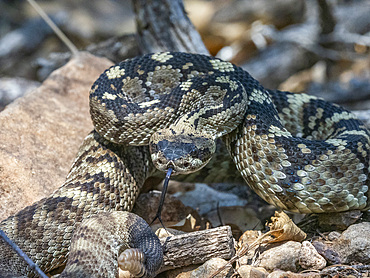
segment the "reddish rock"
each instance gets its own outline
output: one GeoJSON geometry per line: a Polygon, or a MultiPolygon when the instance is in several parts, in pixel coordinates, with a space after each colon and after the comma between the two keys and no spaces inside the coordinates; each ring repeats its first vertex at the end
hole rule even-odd
{"type": "Polygon", "coordinates": [[[105,69],[113,64],[105,58],[99,58],[87,53],[79,53],[76,57],[72,58],[70,62],[50,75],[39,88],[17,100],[5,108],[0,114],[0,219],[3,219],[49,194],[63,183],[78,149],[84,138],[92,128],[89,112],[88,98],[89,90],[92,84],[105,69]]]}

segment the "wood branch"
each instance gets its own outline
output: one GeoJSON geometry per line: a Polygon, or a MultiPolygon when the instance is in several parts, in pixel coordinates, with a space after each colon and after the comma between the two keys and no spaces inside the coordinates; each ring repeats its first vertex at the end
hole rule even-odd
{"type": "Polygon", "coordinates": [[[163,51],[174,51],[191,52],[205,54],[210,54],[204,45],[200,36],[187,16],[183,4],[181,0],[155,0],[151,1],[143,0],[133,0],[132,2],[136,16],[137,27],[138,43],[143,53],[163,51]]]}
{"type": "Polygon", "coordinates": [[[167,270],[194,264],[201,264],[212,258],[217,258],[229,259],[235,254],[234,243],[230,226],[223,226],[217,228],[188,233],[164,238],[160,238],[164,251],[164,263],[159,272],[162,272],[167,270]]]}
{"type": "Polygon", "coordinates": [[[334,30],[336,23],[335,19],[334,19],[330,5],[328,4],[326,0],[317,0],[317,2],[319,10],[319,20],[321,32],[321,34],[328,34],[334,31],[334,30]]]}

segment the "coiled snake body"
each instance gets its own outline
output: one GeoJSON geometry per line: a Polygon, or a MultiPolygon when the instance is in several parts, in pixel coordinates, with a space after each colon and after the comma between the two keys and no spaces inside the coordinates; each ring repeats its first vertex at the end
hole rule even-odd
{"type": "MultiPolygon", "coordinates": [[[[93,85],[90,94],[90,108],[95,130],[84,141],[65,183],[49,197],[40,201],[2,222],[1,227],[44,271],[49,271],[65,263],[73,231],[82,220],[103,211],[130,211],[146,178],[157,170],[166,171],[170,166],[176,174],[187,174],[197,171],[206,165],[216,150],[215,139],[222,138],[238,170],[248,185],[269,203],[286,210],[304,213],[337,212],[368,207],[370,133],[354,115],[340,107],[315,97],[304,94],[266,90],[244,70],[228,62],[203,55],[165,52],[146,55],[127,60],[105,71],[93,85]]],[[[32,275],[13,253],[1,245],[0,274],[14,272],[24,275],[32,275]]],[[[135,221],[130,221],[127,226],[136,227],[135,221]]]]}

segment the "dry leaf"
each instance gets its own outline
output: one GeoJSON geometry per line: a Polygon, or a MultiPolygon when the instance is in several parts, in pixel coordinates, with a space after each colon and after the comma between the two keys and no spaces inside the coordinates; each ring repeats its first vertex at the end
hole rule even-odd
{"type": "Polygon", "coordinates": [[[262,232],[257,230],[248,230],[243,233],[243,234],[239,239],[238,243],[237,244],[237,248],[240,249],[243,247],[241,246],[250,245],[258,239],[262,234],[262,232]]]}
{"type": "Polygon", "coordinates": [[[187,232],[192,232],[198,230],[196,224],[197,221],[195,217],[191,214],[190,213],[187,217],[178,222],[174,224],[169,226],[171,228],[182,231],[187,232]]]}
{"type": "Polygon", "coordinates": [[[272,222],[266,225],[271,229],[266,235],[270,235],[274,237],[269,243],[285,241],[290,240],[301,242],[305,239],[307,235],[299,228],[298,228],[285,212],[275,212],[275,216],[271,217],[272,222]]]}
{"type": "Polygon", "coordinates": [[[296,241],[302,241],[306,238],[306,234],[299,228],[293,222],[288,215],[283,212],[275,212],[275,216],[271,217],[271,223],[266,225],[270,228],[270,231],[260,236],[252,243],[241,246],[236,255],[232,258],[231,258],[227,264],[219,269],[207,278],[213,278],[223,270],[226,266],[230,265],[243,256],[248,252],[254,248],[259,245],[291,240],[296,241]]]}
{"type": "Polygon", "coordinates": [[[185,234],[186,232],[174,229],[168,228],[164,229],[166,228],[161,227],[155,231],[155,233],[158,237],[159,238],[163,238],[171,236],[177,236],[175,235],[185,234]]]}

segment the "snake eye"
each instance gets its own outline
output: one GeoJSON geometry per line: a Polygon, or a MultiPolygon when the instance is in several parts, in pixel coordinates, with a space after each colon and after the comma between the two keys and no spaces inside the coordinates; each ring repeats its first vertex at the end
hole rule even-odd
{"type": "Polygon", "coordinates": [[[190,167],[190,163],[188,162],[184,162],[183,166],[186,168],[189,168],[190,167]]]}
{"type": "Polygon", "coordinates": [[[194,149],[190,151],[189,154],[190,156],[194,157],[198,157],[199,154],[199,150],[198,149],[194,149]]]}

